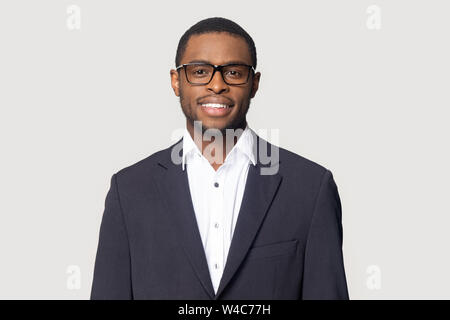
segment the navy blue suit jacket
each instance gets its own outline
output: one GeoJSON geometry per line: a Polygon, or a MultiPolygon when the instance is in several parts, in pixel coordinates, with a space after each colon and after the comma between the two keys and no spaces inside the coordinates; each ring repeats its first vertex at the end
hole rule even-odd
{"type": "MultiPolygon", "coordinates": [[[[173,145],[113,174],[107,195],[100,230],[90,299],[323,299],[349,299],[342,255],[343,232],[341,218],[341,203],[332,173],[321,165],[281,148],[277,149],[279,153],[279,162],[263,164],[258,155],[256,166],[250,165],[243,199],[224,270],[217,294],[214,293],[191,199],[186,170],[171,160],[172,147],[180,147],[181,140],[173,145]],[[272,175],[260,175],[262,167],[277,166],[277,173],[272,175]]],[[[258,137],[258,143],[265,140],[258,137]]],[[[274,146],[269,144],[268,151],[274,146]]]]}

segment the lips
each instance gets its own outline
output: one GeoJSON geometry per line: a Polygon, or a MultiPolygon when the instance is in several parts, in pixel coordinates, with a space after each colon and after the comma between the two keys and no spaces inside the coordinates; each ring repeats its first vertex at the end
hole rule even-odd
{"type": "Polygon", "coordinates": [[[207,97],[199,101],[199,106],[203,113],[204,113],[208,116],[213,117],[222,117],[228,115],[231,111],[234,104],[229,100],[222,97],[207,97]]]}
{"type": "Polygon", "coordinates": [[[202,111],[202,112],[211,117],[222,117],[228,115],[231,111],[233,106],[232,104],[224,103],[217,103],[205,102],[207,103],[203,103],[199,104],[199,106],[202,111]]]}
{"type": "Polygon", "coordinates": [[[234,104],[229,100],[223,97],[209,97],[202,99],[199,101],[199,105],[204,106],[202,107],[217,108],[229,108],[233,106],[234,104]]]}

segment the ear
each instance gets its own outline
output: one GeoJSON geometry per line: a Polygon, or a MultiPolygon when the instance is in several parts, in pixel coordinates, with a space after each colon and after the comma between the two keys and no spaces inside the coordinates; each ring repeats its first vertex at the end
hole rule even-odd
{"type": "Polygon", "coordinates": [[[173,69],[171,69],[170,72],[171,81],[171,85],[173,89],[176,96],[179,97],[180,93],[180,75],[177,70],[173,69]]]}
{"type": "Polygon", "coordinates": [[[252,90],[250,96],[250,98],[253,98],[255,96],[259,86],[259,83],[261,74],[262,73],[258,72],[253,76],[252,83],[252,90]]]}

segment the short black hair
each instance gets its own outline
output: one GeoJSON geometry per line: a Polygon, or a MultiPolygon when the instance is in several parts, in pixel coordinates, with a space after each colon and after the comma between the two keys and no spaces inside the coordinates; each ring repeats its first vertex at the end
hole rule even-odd
{"type": "Polygon", "coordinates": [[[196,35],[214,32],[225,32],[234,35],[242,37],[246,41],[248,45],[251,57],[252,62],[252,66],[256,69],[257,61],[256,48],[253,40],[249,34],[240,26],[236,23],[228,19],[220,17],[212,17],[200,21],[194,25],[189,28],[183,35],[180,39],[178,44],[175,61],[175,65],[179,66],[182,57],[186,49],[188,41],[192,35],[196,35]]]}

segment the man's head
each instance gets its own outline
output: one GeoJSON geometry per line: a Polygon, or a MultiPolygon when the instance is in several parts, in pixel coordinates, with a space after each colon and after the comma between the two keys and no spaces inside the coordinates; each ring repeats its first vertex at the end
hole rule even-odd
{"type": "Polygon", "coordinates": [[[179,96],[183,112],[186,116],[188,129],[193,129],[194,121],[201,121],[204,129],[218,129],[222,131],[228,128],[233,129],[246,127],[246,116],[251,100],[255,95],[258,89],[260,73],[255,71],[257,62],[255,45],[252,39],[245,30],[232,21],[217,17],[203,20],[199,22],[186,31],[179,41],[175,62],[180,68],[171,70],[171,83],[176,96],[179,96]],[[212,77],[213,70],[211,66],[200,65],[196,63],[207,63],[214,65],[237,64],[228,66],[216,71],[212,77]]]}

